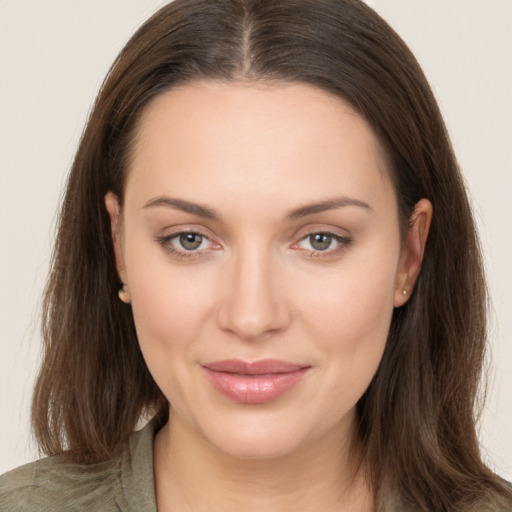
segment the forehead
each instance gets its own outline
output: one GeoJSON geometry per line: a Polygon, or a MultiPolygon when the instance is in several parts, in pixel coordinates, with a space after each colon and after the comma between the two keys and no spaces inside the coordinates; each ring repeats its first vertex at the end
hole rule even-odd
{"type": "Polygon", "coordinates": [[[128,170],[127,189],[134,182],[139,192],[146,191],[148,195],[179,193],[207,199],[212,189],[254,196],[275,196],[281,200],[284,191],[295,200],[304,202],[332,195],[361,193],[364,188],[376,201],[383,192],[389,193],[390,182],[386,168],[384,154],[369,124],[344,100],[320,89],[304,84],[276,83],[243,83],[203,81],[177,87],[159,96],[147,106],[138,124],[132,160],[128,170]]]}

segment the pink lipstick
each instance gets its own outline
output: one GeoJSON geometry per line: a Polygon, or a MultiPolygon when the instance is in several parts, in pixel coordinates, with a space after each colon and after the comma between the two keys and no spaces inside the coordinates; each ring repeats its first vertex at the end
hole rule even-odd
{"type": "Polygon", "coordinates": [[[262,404],[276,399],[301,381],[307,371],[311,367],[277,360],[267,359],[253,362],[248,362],[240,360],[225,360],[211,362],[203,365],[203,369],[215,388],[225,396],[234,401],[247,404],[262,404]]]}

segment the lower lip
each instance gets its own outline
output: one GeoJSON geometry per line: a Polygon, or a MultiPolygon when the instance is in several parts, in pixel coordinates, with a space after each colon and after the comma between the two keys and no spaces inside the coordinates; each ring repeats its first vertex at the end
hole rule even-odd
{"type": "Polygon", "coordinates": [[[206,374],[215,388],[226,397],[237,402],[247,404],[260,404],[272,401],[279,397],[299,383],[309,368],[302,368],[298,370],[284,373],[275,373],[256,375],[246,375],[233,373],[214,371],[204,367],[203,368],[206,374]]]}

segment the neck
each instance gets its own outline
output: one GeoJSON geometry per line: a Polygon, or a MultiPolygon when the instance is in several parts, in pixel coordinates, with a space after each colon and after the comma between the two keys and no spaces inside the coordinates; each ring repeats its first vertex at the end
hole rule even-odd
{"type": "Polygon", "coordinates": [[[179,510],[200,512],[215,510],[226,512],[243,510],[252,511],[281,512],[295,509],[303,512],[352,511],[373,511],[372,495],[363,473],[362,465],[355,463],[354,450],[350,446],[350,436],[341,436],[339,432],[333,432],[301,449],[278,457],[261,459],[236,457],[221,451],[183,423],[179,418],[174,417],[157,435],[155,442],[155,473],[158,511],[163,512],[179,510]]]}

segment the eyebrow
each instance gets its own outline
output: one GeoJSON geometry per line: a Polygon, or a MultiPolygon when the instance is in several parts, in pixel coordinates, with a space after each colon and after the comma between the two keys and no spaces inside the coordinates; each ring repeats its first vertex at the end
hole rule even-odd
{"type": "Polygon", "coordinates": [[[148,201],[144,206],[144,208],[165,206],[180,210],[190,214],[206,218],[212,220],[220,220],[220,215],[214,210],[201,204],[195,203],[181,199],[173,198],[165,196],[160,196],[148,201]]]}
{"type": "MultiPolygon", "coordinates": [[[[343,207],[354,206],[368,210],[372,210],[371,206],[366,202],[352,198],[346,197],[342,197],[322,201],[302,206],[292,210],[287,216],[288,219],[293,220],[299,219],[311,215],[343,207]]],[[[181,211],[212,220],[221,221],[221,216],[217,211],[207,206],[181,199],[164,196],[159,196],[148,201],[143,208],[158,207],[170,207],[181,211]]]]}
{"type": "Polygon", "coordinates": [[[314,214],[339,208],[349,206],[356,206],[371,211],[372,209],[368,203],[357,199],[346,197],[339,197],[299,207],[291,211],[288,215],[288,219],[294,220],[314,214]]]}

